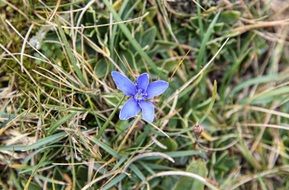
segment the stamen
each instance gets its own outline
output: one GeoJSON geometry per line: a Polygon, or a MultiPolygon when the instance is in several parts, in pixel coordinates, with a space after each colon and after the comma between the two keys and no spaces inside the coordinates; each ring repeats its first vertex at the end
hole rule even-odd
{"type": "Polygon", "coordinates": [[[144,100],[146,98],[147,94],[145,91],[144,93],[142,89],[137,89],[137,93],[134,95],[134,99],[138,101],[144,100]]]}

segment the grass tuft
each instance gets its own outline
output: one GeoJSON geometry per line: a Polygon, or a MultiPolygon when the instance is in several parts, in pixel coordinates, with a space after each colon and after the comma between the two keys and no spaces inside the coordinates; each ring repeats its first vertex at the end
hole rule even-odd
{"type": "Polygon", "coordinates": [[[289,56],[289,37],[288,3],[278,0],[248,1],[216,1],[150,0],[138,1],[122,0],[34,1],[1,0],[0,5],[0,189],[66,189],[170,189],[174,190],[189,189],[203,190],[207,189],[222,190],[244,189],[281,190],[289,189],[289,124],[289,56]],[[133,79],[143,72],[149,73],[151,80],[163,79],[169,82],[170,86],[166,93],[154,99],[156,120],[152,123],[147,123],[138,116],[127,121],[118,120],[118,111],[126,99],[116,88],[109,73],[117,69],[133,79]]]}

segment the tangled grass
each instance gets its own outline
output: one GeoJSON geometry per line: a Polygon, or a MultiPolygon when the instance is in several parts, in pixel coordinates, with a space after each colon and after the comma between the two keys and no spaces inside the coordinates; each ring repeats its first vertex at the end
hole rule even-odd
{"type": "Polygon", "coordinates": [[[60,1],[1,0],[0,7],[0,189],[156,189],[193,190],[212,189],[229,190],[238,189],[289,190],[289,132],[289,79],[289,26],[288,1],[274,0],[251,1],[239,0],[231,2],[227,0],[214,1],[156,0],[89,0],[60,1]],[[153,80],[162,79],[170,82],[170,86],[164,95],[155,99],[156,111],[155,122],[149,125],[138,117],[125,121],[118,120],[119,107],[125,99],[115,87],[110,74],[111,70],[118,70],[133,78],[144,72],[149,72],[153,80]]]}

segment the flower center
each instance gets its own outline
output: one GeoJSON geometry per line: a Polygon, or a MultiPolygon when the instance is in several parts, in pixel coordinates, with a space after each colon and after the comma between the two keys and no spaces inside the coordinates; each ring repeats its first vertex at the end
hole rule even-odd
{"type": "Polygon", "coordinates": [[[144,100],[147,96],[147,93],[142,90],[143,89],[138,89],[135,95],[134,94],[134,99],[138,101],[144,100]]]}

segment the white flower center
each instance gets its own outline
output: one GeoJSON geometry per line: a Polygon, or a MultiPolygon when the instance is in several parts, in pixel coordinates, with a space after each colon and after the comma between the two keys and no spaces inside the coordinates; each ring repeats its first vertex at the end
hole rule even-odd
{"type": "Polygon", "coordinates": [[[138,89],[136,94],[134,95],[134,99],[138,101],[144,100],[147,96],[147,94],[145,91],[144,93],[142,89],[138,89]]]}

